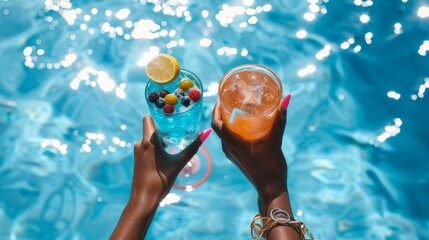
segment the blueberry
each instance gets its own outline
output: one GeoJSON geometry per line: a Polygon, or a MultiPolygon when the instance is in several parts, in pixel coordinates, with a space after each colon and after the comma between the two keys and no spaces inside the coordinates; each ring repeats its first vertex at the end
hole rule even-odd
{"type": "Polygon", "coordinates": [[[153,103],[155,103],[159,98],[159,97],[158,93],[154,92],[151,92],[148,96],[148,100],[153,103]]]}
{"type": "Polygon", "coordinates": [[[190,105],[191,101],[192,100],[188,97],[183,97],[181,100],[181,104],[186,107],[188,107],[190,105]]]}
{"type": "Polygon", "coordinates": [[[183,98],[185,95],[186,94],[182,91],[184,90],[178,89],[177,89],[174,94],[179,98],[183,98]]]}
{"type": "Polygon", "coordinates": [[[159,108],[163,108],[165,105],[165,101],[161,99],[158,99],[158,101],[156,101],[156,106],[159,108]]]}

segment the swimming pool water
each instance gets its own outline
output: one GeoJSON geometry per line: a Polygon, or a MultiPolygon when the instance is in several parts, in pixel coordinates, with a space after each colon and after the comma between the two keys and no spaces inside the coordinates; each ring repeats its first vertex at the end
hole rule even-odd
{"type": "MultiPolygon", "coordinates": [[[[145,78],[144,67],[149,57],[161,52],[172,53],[184,67],[197,74],[205,86],[202,130],[210,126],[211,110],[217,99],[217,84],[224,73],[234,66],[245,63],[258,63],[271,68],[283,82],[283,94],[292,93],[283,148],[289,165],[289,186],[295,216],[305,222],[318,239],[429,239],[429,177],[428,170],[429,102],[424,93],[429,86],[429,2],[421,0],[362,1],[308,0],[259,1],[255,0],[230,1],[146,0],[94,1],[69,0],[0,0],[0,239],[107,239],[115,226],[128,197],[132,172],[132,146],[141,136],[141,118],[149,113],[144,97],[145,78]]],[[[256,194],[242,174],[223,155],[218,137],[212,134],[204,144],[213,158],[213,172],[204,184],[190,192],[174,189],[159,209],[146,239],[250,239],[249,223],[257,211],[256,194]]]]}

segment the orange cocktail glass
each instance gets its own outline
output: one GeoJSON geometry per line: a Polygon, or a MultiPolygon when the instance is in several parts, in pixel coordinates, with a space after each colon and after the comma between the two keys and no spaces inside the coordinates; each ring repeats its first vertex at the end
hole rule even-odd
{"type": "Polygon", "coordinates": [[[282,94],[282,87],[281,82],[274,72],[267,68],[259,65],[249,64],[238,66],[228,71],[223,77],[220,83],[219,90],[219,94],[222,118],[227,127],[242,137],[247,140],[252,140],[260,138],[266,135],[270,130],[276,116],[282,94]]]}

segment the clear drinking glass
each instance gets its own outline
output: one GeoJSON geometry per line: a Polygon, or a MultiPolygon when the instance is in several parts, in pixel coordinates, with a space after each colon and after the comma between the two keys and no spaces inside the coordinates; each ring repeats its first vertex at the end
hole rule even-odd
{"type": "MultiPolygon", "coordinates": [[[[203,86],[198,77],[193,73],[187,70],[181,69],[178,77],[170,83],[164,84],[159,84],[153,81],[149,81],[146,86],[145,94],[145,98],[149,107],[150,112],[153,118],[159,134],[163,142],[170,148],[175,148],[178,150],[182,150],[191,142],[192,142],[199,133],[201,124],[203,100],[202,95],[203,86]],[[200,98],[197,102],[191,101],[190,105],[187,107],[181,104],[181,97],[178,98],[178,104],[175,105],[174,113],[170,114],[164,113],[163,108],[157,107],[155,103],[149,101],[148,97],[151,92],[159,93],[163,90],[166,90],[170,93],[174,94],[178,89],[179,83],[186,79],[191,80],[194,84],[193,89],[198,89],[201,94],[200,98]]],[[[188,91],[183,93],[186,97],[188,91]]]]}
{"type": "Polygon", "coordinates": [[[221,112],[222,118],[227,127],[242,137],[247,140],[252,140],[260,138],[264,136],[270,131],[277,112],[282,94],[282,87],[280,79],[269,69],[263,66],[251,64],[247,64],[238,66],[228,71],[221,80],[219,87],[219,95],[221,107],[221,112]]]}

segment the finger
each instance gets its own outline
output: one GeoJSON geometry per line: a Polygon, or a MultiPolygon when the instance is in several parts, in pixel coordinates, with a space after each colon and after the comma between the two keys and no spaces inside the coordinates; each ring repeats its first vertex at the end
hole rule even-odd
{"type": "Polygon", "coordinates": [[[211,124],[213,129],[219,137],[220,135],[221,137],[223,123],[221,115],[220,104],[221,103],[217,102],[213,110],[212,119],[212,124],[211,124]]]}
{"type": "Polygon", "coordinates": [[[156,128],[153,120],[151,115],[146,115],[143,119],[143,138],[149,140],[150,140],[151,137],[156,130],[156,128]]]}
{"type": "Polygon", "coordinates": [[[280,119],[282,124],[284,125],[286,124],[287,110],[291,99],[291,95],[289,93],[282,101],[280,105],[279,116],[280,119]]]}
{"type": "Polygon", "coordinates": [[[204,130],[196,139],[180,153],[180,155],[183,165],[185,165],[198,151],[198,150],[202,144],[207,138],[210,134],[211,132],[211,128],[204,130]]]}
{"type": "Polygon", "coordinates": [[[269,135],[273,134],[277,136],[279,134],[283,135],[285,128],[287,120],[287,110],[290,100],[291,97],[289,93],[284,99],[282,99],[281,103],[278,109],[277,115],[275,119],[274,124],[271,130],[271,134],[269,134],[269,135]]]}

